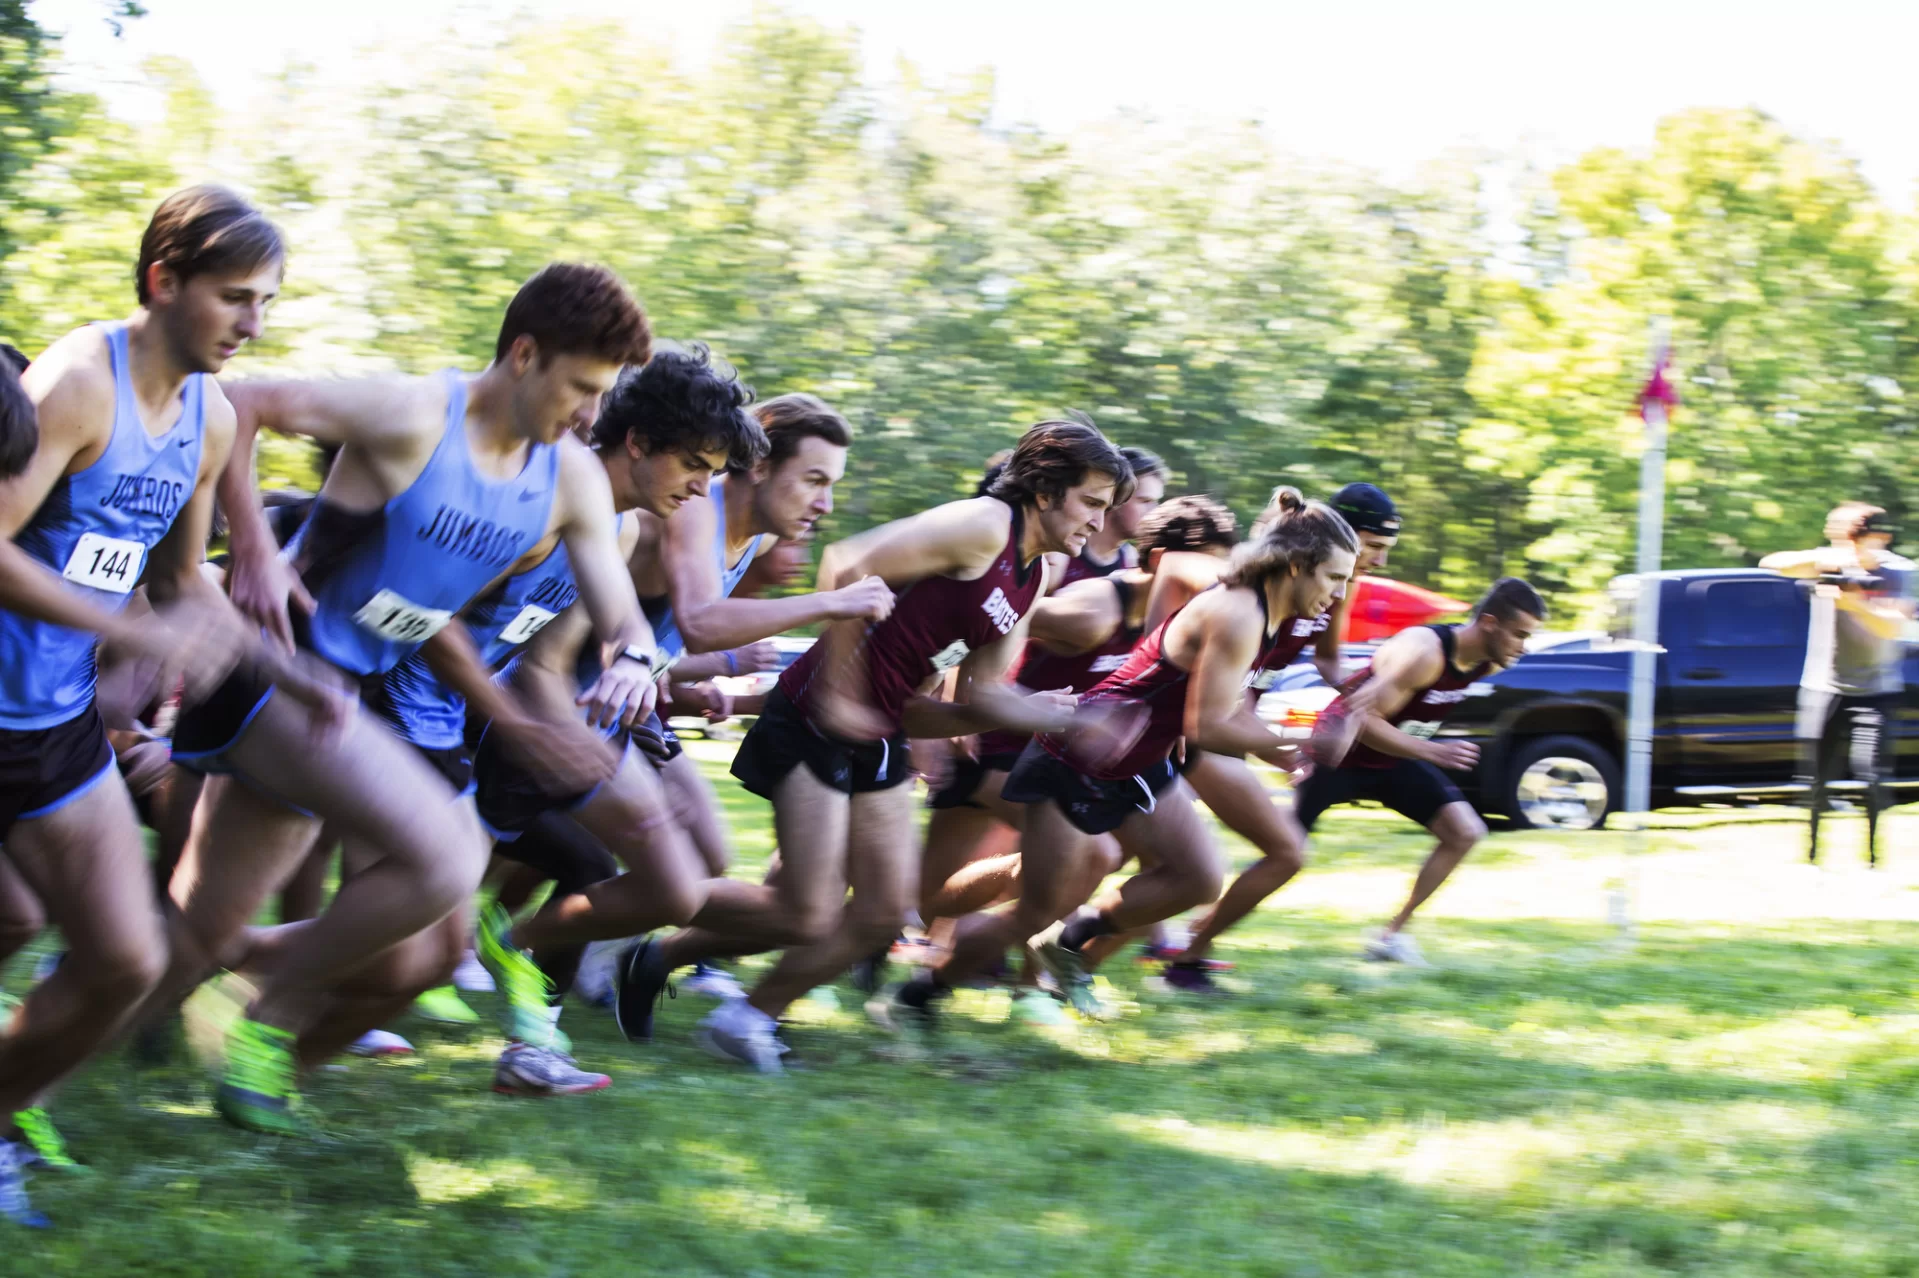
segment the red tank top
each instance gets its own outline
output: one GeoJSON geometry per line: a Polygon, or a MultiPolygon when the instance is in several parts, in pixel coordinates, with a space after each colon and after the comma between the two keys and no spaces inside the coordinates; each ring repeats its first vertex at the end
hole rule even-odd
{"type": "MultiPolygon", "coordinates": [[[[1132,745],[1115,761],[1085,774],[1099,780],[1121,780],[1139,774],[1167,758],[1183,733],[1190,672],[1181,668],[1164,655],[1163,646],[1169,627],[1184,609],[1184,605],[1134,648],[1123,664],[1082,699],[1082,704],[1111,700],[1144,707],[1145,719],[1132,745]]],[[[1260,669],[1278,644],[1292,642],[1293,618],[1285,618],[1266,640],[1250,669],[1260,669]]],[[[1036,738],[1048,752],[1063,759],[1068,758],[1065,739],[1054,734],[1036,738]]],[[[1256,592],[1265,634],[1266,604],[1264,591],[1256,592]]]]}
{"type": "MultiPolygon", "coordinates": [[[[1492,671],[1491,662],[1484,662],[1465,672],[1455,668],[1456,627],[1449,625],[1433,625],[1426,627],[1438,633],[1442,642],[1443,662],[1442,674],[1413,697],[1399,710],[1386,718],[1387,722],[1418,738],[1431,739],[1454,707],[1465,698],[1467,688],[1492,671]]],[[[1399,758],[1356,742],[1340,766],[1379,769],[1390,768],[1400,762],[1399,758]]],[[[1324,714],[1328,716],[1341,716],[1348,696],[1373,678],[1373,669],[1370,663],[1340,684],[1340,697],[1324,714]]]]}
{"type": "MultiPolygon", "coordinates": [[[[982,577],[966,581],[940,575],[917,580],[899,594],[893,611],[885,621],[869,626],[854,655],[867,681],[865,696],[897,733],[903,707],[930,678],[958,664],[971,652],[1007,635],[1037,599],[1044,575],[1041,558],[1021,566],[1018,553],[1023,523],[1021,511],[1013,508],[1007,544],[982,577]]],[[[825,652],[818,643],[782,674],[778,686],[795,706],[806,711],[808,693],[825,652]]]]}
{"type": "Polygon", "coordinates": [[[1137,555],[1128,544],[1122,544],[1118,553],[1110,563],[1100,564],[1093,561],[1085,548],[1080,554],[1070,558],[1060,581],[1060,588],[1076,581],[1096,577],[1109,577],[1120,569],[1137,566],[1137,555]]]}
{"type": "Polygon", "coordinates": [[[1279,674],[1294,663],[1300,656],[1330,624],[1331,611],[1314,618],[1296,617],[1284,628],[1285,632],[1268,650],[1268,658],[1250,672],[1246,681],[1246,687],[1262,693],[1270,689],[1279,674]]]}
{"type": "MultiPolygon", "coordinates": [[[[1120,578],[1108,577],[1117,594],[1122,623],[1107,641],[1086,652],[1069,656],[1053,653],[1036,641],[1028,641],[1014,675],[1015,682],[1028,691],[1086,693],[1120,668],[1139,641],[1143,631],[1124,623],[1130,609],[1133,586],[1120,578]]],[[[978,745],[980,756],[1019,753],[1031,738],[1027,734],[998,731],[981,734],[978,745]]]]}

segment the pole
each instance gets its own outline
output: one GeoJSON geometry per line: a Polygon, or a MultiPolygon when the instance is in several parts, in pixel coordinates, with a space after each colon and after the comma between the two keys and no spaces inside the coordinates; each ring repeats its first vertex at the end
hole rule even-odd
{"type": "Polygon", "coordinates": [[[1619,945],[1629,948],[1633,943],[1631,901],[1636,851],[1644,852],[1650,807],[1652,758],[1659,636],[1660,582],[1656,575],[1662,567],[1664,490],[1669,408],[1676,400],[1665,376],[1668,356],[1664,321],[1655,321],[1652,328],[1653,371],[1640,396],[1644,438],[1640,477],[1635,600],[1629,703],[1625,809],[1630,823],[1630,835],[1623,846],[1621,872],[1612,884],[1608,906],[1609,919],[1617,928],[1619,945]]]}

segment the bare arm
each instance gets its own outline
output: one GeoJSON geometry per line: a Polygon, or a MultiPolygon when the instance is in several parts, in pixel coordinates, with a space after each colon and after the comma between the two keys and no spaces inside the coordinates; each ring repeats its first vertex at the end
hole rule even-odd
{"type": "Polygon", "coordinates": [[[909,738],[947,738],[994,730],[1029,733],[1065,731],[1072,719],[1068,701],[1054,694],[1029,694],[1010,682],[1006,676],[1026,642],[1030,613],[1009,634],[969,654],[956,669],[951,701],[920,695],[909,701],[902,713],[902,723],[909,738]]]}
{"type": "Polygon", "coordinates": [[[1149,634],[1202,591],[1216,583],[1226,564],[1225,560],[1194,552],[1169,552],[1163,555],[1155,573],[1144,626],[1149,634]]]}
{"type": "Polygon", "coordinates": [[[1843,565],[1843,559],[1830,546],[1811,550],[1777,552],[1764,556],[1759,563],[1760,567],[1794,578],[1811,578],[1836,570],[1843,565]]]}
{"type": "Polygon", "coordinates": [[[822,591],[869,576],[877,576],[896,589],[922,578],[937,575],[961,576],[986,570],[1005,543],[1008,530],[1004,504],[985,498],[953,502],[866,531],[825,548],[817,581],[822,591]]]}
{"type": "Polygon", "coordinates": [[[1394,756],[1414,759],[1450,768],[1459,767],[1458,752],[1452,745],[1419,739],[1385,721],[1407,705],[1420,690],[1436,681],[1444,671],[1444,651],[1436,633],[1422,626],[1406,631],[1383,644],[1372,661],[1373,676],[1368,686],[1372,699],[1370,707],[1354,707],[1352,713],[1366,715],[1357,738],[1369,747],[1394,756]]]}
{"type": "Polygon", "coordinates": [[[853,619],[882,620],[891,611],[893,593],[880,579],[856,580],[846,587],[784,598],[735,598],[722,593],[721,571],[713,549],[717,531],[713,501],[692,501],[665,522],[660,551],[675,618],[689,653],[705,653],[741,647],[794,629],[822,622],[853,619]]]}
{"type": "Polygon", "coordinates": [[[1070,584],[1057,593],[1041,598],[1028,616],[1031,638],[1052,652],[1062,655],[1074,655],[1087,652],[1108,641],[1123,624],[1118,594],[1107,579],[1087,579],[1070,584]]]}
{"type": "Polygon", "coordinates": [[[605,670],[593,687],[581,691],[578,704],[589,707],[589,720],[604,727],[617,721],[628,726],[650,714],[657,699],[655,659],[644,662],[624,654],[630,649],[653,655],[656,639],[640,608],[616,530],[616,519],[610,487],[601,463],[579,441],[569,438],[560,441],[559,492],[555,502],[561,513],[558,531],[568,551],[583,608],[591,620],[594,637],[606,648],[605,670]]]}
{"type": "Polygon", "coordinates": [[[1289,745],[1249,708],[1243,692],[1245,676],[1260,652],[1262,614],[1244,595],[1225,593],[1194,603],[1173,625],[1175,631],[1189,625],[1197,629],[1197,642],[1186,699],[1183,732],[1190,747],[1228,755],[1277,751],[1289,745]]]}

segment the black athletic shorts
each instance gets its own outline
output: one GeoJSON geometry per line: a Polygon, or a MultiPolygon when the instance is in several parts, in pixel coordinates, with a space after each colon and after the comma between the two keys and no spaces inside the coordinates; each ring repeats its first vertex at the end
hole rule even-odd
{"type": "MultiPolygon", "coordinates": [[[[482,732],[478,746],[472,752],[472,771],[478,815],[490,834],[499,841],[510,842],[545,813],[573,811],[589,801],[605,783],[584,791],[557,794],[543,787],[533,774],[512,757],[491,732],[482,732]]],[[[622,752],[621,766],[630,746],[623,731],[612,743],[622,752]]]]}
{"type": "Polygon", "coordinates": [[[904,735],[868,742],[848,741],[826,734],[812,724],[777,687],[767,694],[760,716],[739,745],[730,772],[749,792],[770,800],[778,786],[794,768],[803,764],[824,785],[848,795],[888,790],[908,781],[912,775],[909,745],[904,735]]]}
{"type": "Polygon", "coordinates": [[[225,756],[275,691],[272,684],[248,663],[243,663],[207,697],[194,705],[182,706],[172,737],[174,762],[203,774],[229,773],[234,769],[225,756]]]}
{"type": "Polygon", "coordinates": [[[90,704],[74,718],[48,728],[23,730],[0,729],[0,841],[17,821],[44,816],[81,797],[116,768],[115,756],[96,707],[90,704]]]}
{"type": "Polygon", "coordinates": [[[447,747],[430,747],[408,739],[387,691],[385,675],[375,675],[361,679],[360,692],[362,703],[390,731],[408,745],[448,782],[458,797],[465,797],[474,791],[472,748],[463,741],[447,747]]]}
{"type": "Polygon", "coordinates": [[[1330,807],[1364,799],[1375,800],[1424,827],[1448,804],[1466,801],[1457,787],[1438,767],[1420,760],[1400,759],[1388,768],[1365,768],[1357,767],[1315,768],[1295,792],[1295,813],[1302,827],[1310,832],[1319,816],[1330,807]]]}
{"type": "Polygon", "coordinates": [[[1076,828],[1089,835],[1105,834],[1117,827],[1136,812],[1149,813],[1155,809],[1160,795],[1180,778],[1169,757],[1142,773],[1119,780],[1104,780],[1087,777],[1034,742],[1020,755],[1001,791],[1002,799],[1017,803],[1054,802],[1076,828]]]}
{"type": "Polygon", "coordinates": [[[986,773],[990,771],[1010,772],[1020,757],[1019,752],[1001,752],[975,757],[955,752],[952,777],[946,785],[929,795],[928,806],[934,809],[965,807],[984,808],[975,798],[986,773]]]}

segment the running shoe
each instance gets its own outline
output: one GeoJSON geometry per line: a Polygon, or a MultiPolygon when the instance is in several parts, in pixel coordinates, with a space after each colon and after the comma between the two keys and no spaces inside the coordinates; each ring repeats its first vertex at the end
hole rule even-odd
{"type": "Polygon", "coordinates": [[[865,1003],[865,1013],[877,1026],[895,1035],[917,1037],[929,1034],[936,1030],[938,1013],[934,1005],[935,995],[931,989],[914,982],[893,984],[865,1003]]]}
{"type": "Polygon", "coordinates": [[[642,940],[624,956],[616,971],[616,988],[614,1008],[616,1023],[629,1042],[651,1041],[656,1008],[664,997],[677,998],[663,947],[648,937],[642,940]]]}
{"type": "Polygon", "coordinates": [[[724,969],[701,962],[696,964],[691,975],[677,982],[677,987],[685,992],[719,1001],[744,997],[745,991],[736,978],[724,969]]]}
{"type": "Polygon", "coordinates": [[[1216,997],[1226,995],[1227,991],[1214,982],[1206,969],[1200,964],[1173,963],[1166,966],[1162,972],[1162,980],[1169,989],[1182,993],[1216,997]]]}
{"type": "Polygon", "coordinates": [[[1368,960],[1383,962],[1393,962],[1416,968],[1429,968],[1433,965],[1426,959],[1414,938],[1403,930],[1383,933],[1366,941],[1363,953],[1368,960]]]}
{"type": "Polygon", "coordinates": [[[546,1097],[580,1094],[604,1089],[610,1085],[610,1076],[580,1070],[570,1055],[553,1049],[515,1042],[509,1045],[498,1059],[492,1090],[502,1094],[531,1097],[546,1097]]]}
{"type": "Polygon", "coordinates": [[[495,980],[478,957],[474,949],[468,947],[452,976],[453,987],[457,990],[470,993],[493,993],[497,988],[495,980]]]}
{"type": "Polygon", "coordinates": [[[745,1065],[763,1075],[776,1075],[784,1073],[781,1058],[791,1049],[779,1039],[777,1022],[739,1000],[723,1004],[701,1022],[696,1038],[702,1047],[717,1058],[745,1065]]]}
{"type": "MultiPolygon", "coordinates": [[[[1183,962],[1184,950],[1170,945],[1150,943],[1141,946],[1136,955],[1138,961],[1145,964],[1183,962]]],[[[1217,973],[1234,971],[1236,966],[1233,962],[1208,957],[1198,961],[1206,971],[1217,973]]]]}
{"type": "Polygon", "coordinates": [[[419,996],[413,1005],[413,1012],[425,1019],[445,1024],[464,1026],[478,1024],[482,1018],[461,999],[453,986],[449,985],[428,990],[419,996]]]}
{"type": "Polygon", "coordinates": [[[92,1168],[72,1158],[67,1151],[63,1138],[43,1108],[37,1107],[15,1113],[14,1119],[23,1140],[14,1142],[22,1152],[27,1166],[47,1168],[73,1174],[91,1174],[92,1168]]]}
{"type": "Polygon", "coordinates": [[[889,941],[874,953],[853,964],[849,971],[849,979],[854,988],[864,994],[871,995],[878,993],[884,981],[886,968],[895,942],[889,941]]]}
{"type": "Polygon", "coordinates": [[[1059,941],[1064,925],[1057,923],[1034,939],[1034,948],[1042,964],[1058,983],[1063,996],[1074,1011],[1083,1017],[1096,1020],[1105,1019],[1106,1011],[1094,988],[1092,976],[1079,952],[1066,947],[1059,941]]]}
{"type": "Polygon", "coordinates": [[[1070,1019],[1062,1009],[1058,1000],[1051,995],[1035,987],[1016,991],[1009,1009],[1009,1019],[1016,1023],[1046,1028],[1056,1028],[1070,1024],[1070,1019]]]}
{"type": "Polygon", "coordinates": [[[552,1044],[553,1024],[548,1012],[552,987],[547,977],[528,954],[507,942],[512,919],[496,901],[484,908],[480,914],[478,930],[479,952],[505,991],[510,1011],[510,1036],[523,1043],[544,1047],[552,1044]]]}
{"type": "Polygon", "coordinates": [[[350,1055],[371,1058],[411,1055],[415,1050],[409,1042],[399,1035],[382,1029],[374,1029],[365,1033],[348,1046],[347,1051],[350,1055]]]}
{"type": "Polygon", "coordinates": [[[636,942],[630,939],[588,942],[578,966],[572,988],[573,995],[589,1006],[611,1009],[615,1004],[617,969],[636,942]]]}
{"type": "Polygon", "coordinates": [[[25,1147],[20,1143],[0,1138],[0,1216],[20,1225],[32,1228],[44,1229],[49,1227],[49,1222],[43,1214],[33,1209],[25,1188],[26,1172],[25,1147]]]}
{"type": "Polygon", "coordinates": [[[308,1124],[296,1113],[294,1034],[243,1017],[235,1021],[227,1036],[228,1069],[216,1092],[216,1110],[236,1126],[266,1134],[304,1137],[311,1134],[308,1124]]]}
{"type": "Polygon", "coordinates": [[[50,977],[58,970],[65,958],[65,951],[51,951],[42,955],[35,963],[33,970],[33,979],[36,984],[44,981],[50,977]]]}

